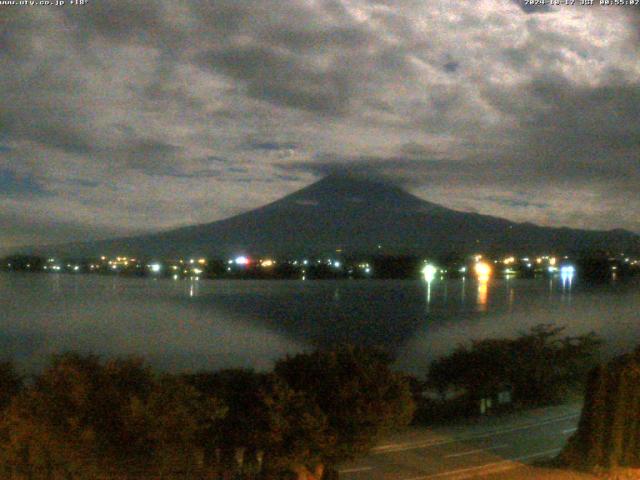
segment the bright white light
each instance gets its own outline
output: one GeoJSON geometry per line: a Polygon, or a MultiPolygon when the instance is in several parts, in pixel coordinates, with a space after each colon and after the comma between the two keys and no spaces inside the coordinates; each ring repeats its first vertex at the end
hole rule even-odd
{"type": "Polygon", "coordinates": [[[174,274],[173,277],[174,280],[178,280],[179,276],[176,274],[174,274]]]}
{"type": "Polygon", "coordinates": [[[370,267],[366,267],[364,270],[366,274],[370,274],[371,273],[371,269],[370,267]]]}
{"type": "Polygon", "coordinates": [[[204,271],[201,269],[197,268],[193,268],[193,273],[195,273],[197,275],[201,274],[204,271]]]}
{"type": "Polygon", "coordinates": [[[334,265],[335,268],[340,268],[341,266],[341,262],[339,261],[335,261],[333,265],[334,265]]]}
{"type": "Polygon", "coordinates": [[[558,268],[553,266],[549,266],[548,269],[549,273],[554,273],[558,271],[558,268]]]}
{"type": "Polygon", "coordinates": [[[73,267],[73,270],[77,272],[78,270],[79,272],[80,267],[76,265],[76,266],[73,267]]]}
{"type": "Polygon", "coordinates": [[[157,263],[153,263],[155,264],[150,264],[149,267],[153,273],[157,273],[161,271],[161,265],[157,263]]]}
{"type": "Polygon", "coordinates": [[[438,271],[437,267],[434,267],[436,266],[430,264],[426,264],[422,270],[422,273],[424,277],[425,281],[429,283],[433,281],[438,271]]]}
{"type": "Polygon", "coordinates": [[[240,256],[235,259],[235,263],[238,265],[247,265],[249,264],[249,260],[247,257],[243,256],[240,256]]]}
{"type": "Polygon", "coordinates": [[[575,267],[570,265],[566,265],[561,267],[560,271],[562,275],[573,275],[575,272],[575,267]]]}
{"type": "Polygon", "coordinates": [[[467,269],[466,267],[461,267],[459,270],[460,273],[466,273],[467,269]]]}

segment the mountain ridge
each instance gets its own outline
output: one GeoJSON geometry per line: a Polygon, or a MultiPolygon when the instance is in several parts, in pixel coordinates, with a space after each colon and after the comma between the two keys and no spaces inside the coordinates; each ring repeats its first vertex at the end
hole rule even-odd
{"type": "Polygon", "coordinates": [[[98,241],[25,248],[30,253],[85,256],[124,254],[151,257],[186,256],[190,255],[221,256],[243,253],[277,255],[321,254],[341,249],[346,252],[363,253],[412,254],[419,253],[440,254],[448,252],[495,251],[528,252],[610,249],[617,251],[640,252],[640,236],[622,229],[604,231],[540,226],[528,222],[520,223],[489,215],[454,210],[422,199],[384,181],[375,181],[343,176],[331,175],[261,207],[218,221],[180,227],[158,232],[98,241]]]}

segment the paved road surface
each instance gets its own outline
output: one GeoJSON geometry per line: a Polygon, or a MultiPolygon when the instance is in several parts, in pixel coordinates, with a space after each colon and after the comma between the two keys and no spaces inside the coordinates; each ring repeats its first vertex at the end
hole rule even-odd
{"type": "Polygon", "coordinates": [[[421,480],[438,479],[447,480],[480,477],[487,474],[515,469],[524,464],[555,456],[565,444],[567,439],[576,429],[581,405],[575,404],[543,409],[532,410],[524,413],[494,418],[484,418],[474,423],[463,424],[453,427],[433,429],[412,429],[397,435],[380,444],[365,458],[340,467],[340,478],[347,480],[421,480]]]}

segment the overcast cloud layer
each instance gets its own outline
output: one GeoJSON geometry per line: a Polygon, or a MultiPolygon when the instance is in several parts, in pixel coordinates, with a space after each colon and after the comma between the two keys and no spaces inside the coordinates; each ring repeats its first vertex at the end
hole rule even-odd
{"type": "Polygon", "coordinates": [[[516,1],[332,0],[238,0],[143,2],[91,0],[83,7],[0,6],[0,247],[104,237],[216,220],[265,204],[335,171],[389,177],[421,197],[446,206],[554,226],[640,229],[640,56],[637,7],[582,7],[526,8],[516,1]]]}

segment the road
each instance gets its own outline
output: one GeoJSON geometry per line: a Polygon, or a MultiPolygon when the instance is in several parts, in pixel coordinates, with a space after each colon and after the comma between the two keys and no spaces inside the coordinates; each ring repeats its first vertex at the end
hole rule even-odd
{"type": "Polygon", "coordinates": [[[481,477],[488,474],[516,469],[524,464],[555,456],[565,444],[567,439],[576,430],[581,404],[574,404],[534,410],[500,417],[482,419],[474,423],[461,424],[453,427],[428,429],[410,429],[386,440],[373,449],[367,457],[340,467],[340,478],[347,480],[424,480],[435,479],[448,480],[481,477]]]}

